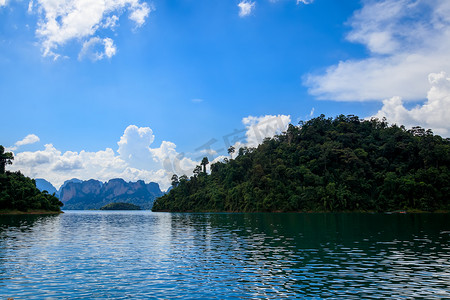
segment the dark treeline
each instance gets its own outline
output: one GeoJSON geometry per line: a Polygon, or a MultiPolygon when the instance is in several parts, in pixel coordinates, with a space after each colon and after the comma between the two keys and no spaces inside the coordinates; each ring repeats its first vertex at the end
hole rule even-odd
{"type": "MultiPolygon", "coordinates": [[[[300,122],[299,126],[289,125],[287,132],[266,140],[256,148],[240,148],[237,158],[212,164],[210,176],[201,170],[201,166],[196,168],[192,177],[181,176],[180,178],[174,175],[172,184],[174,188],[167,194],[157,199],[153,207],[153,211],[230,211],[234,212],[283,211],[389,211],[409,209],[431,211],[450,208],[450,141],[417,126],[408,131],[402,126],[390,125],[384,120],[363,120],[351,115],[347,116],[342,115],[333,119],[322,116],[304,122],[300,122]]],[[[230,148],[228,152],[232,153],[234,149],[230,148]]]]}
{"type": "Polygon", "coordinates": [[[50,195],[47,191],[40,192],[36,187],[35,180],[25,176],[19,172],[13,172],[5,171],[5,165],[12,164],[13,156],[11,152],[4,152],[4,147],[0,145],[0,210],[13,210],[26,211],[33,210],[56,211],[60,211],[60,207],[64,204],[54,195],[50,195]]]}
{"type": "Polygon", "coordinates": [[[121,202],[117,203],[111,203],[104,206],[99,209],[101,210],[141,210],[141,207],[138,206],[130,203],[126,203],[121,202]]]}

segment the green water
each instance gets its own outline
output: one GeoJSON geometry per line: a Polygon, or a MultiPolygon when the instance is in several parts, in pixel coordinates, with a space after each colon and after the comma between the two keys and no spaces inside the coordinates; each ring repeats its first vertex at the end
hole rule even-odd
{"type": "Polygon", "coordinates": [[[185,299],[212,298],[340,298],[450,298],[450,214],[206,214],[186,214],[154,213],[147,211],[67,211],[59,216],[0,216],[0,298],[11,297],[15,299],[92,299],[111,298],[116,299],[181,298],[185,299]]]}

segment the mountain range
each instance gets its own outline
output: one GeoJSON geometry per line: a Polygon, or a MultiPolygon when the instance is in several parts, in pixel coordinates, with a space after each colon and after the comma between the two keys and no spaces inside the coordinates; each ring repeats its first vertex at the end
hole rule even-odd
{"type": "Polygon", "coordinates": [[[134,182],[127,182],[122,179],[116,178],[104,183],[93,179],[85,181],[77,179],[72,179],[65,182],[58,190],[49,182],[44,179],[39,178],[35,180],[37,188],[41,190],[46,190],[51,194],[55,194],[64,204],[63,209],[71,210],[72,209],[99,209],[107,204],[120,202],[125,203],[130,203],[138,206],[144,209],[151,209],[153,205],[154,200],[164,194],[160,189],[157,183],[151,182],[147,184],[141,180],[134,182]]]}

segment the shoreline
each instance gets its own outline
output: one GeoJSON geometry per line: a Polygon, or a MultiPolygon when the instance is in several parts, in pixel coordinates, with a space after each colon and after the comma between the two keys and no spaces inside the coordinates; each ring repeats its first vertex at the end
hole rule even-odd
{"type": "Polygon", "coordinates": [[[386,214],[449,214],[450,210],[446,210],[440,209],[433,211],[426,211],[414,209],[409,209],[411,210],[405,209],[407,210],[385,211],[358,210],[350,211],[346,210],[340,211],[290,211],[254,211],[250,212],[240,211],[218,211],[210,210],[212,211],[204,210],[194,211],[190,210],[184,211],[159,210],[151,211],[154,212],[179,213],[274,213],[278,214],[291,213],[305,213],[309,214],[320,213],[363,213],[377,214],[375,213],[386,214]]]}
{"type": "Polygon", "coordinates": [[[15,210],[0,210],[0,215],[38,215],[42,214],[42,215],[46,214],[46,215],[50,214],[54,215],[55,214],[61,214],[65,212],[61,211],[56,211],[38,210],[23,211],[15,210]]]}

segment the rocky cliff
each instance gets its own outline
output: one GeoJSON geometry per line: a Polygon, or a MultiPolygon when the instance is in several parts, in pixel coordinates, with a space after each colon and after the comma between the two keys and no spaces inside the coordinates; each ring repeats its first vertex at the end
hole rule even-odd
{"type": "Polygon", "coordinates": [[[51,183],[44,179],[40,178],[36,178],[35,181],[36,186],[41,192],[45,190],[50,194],[55,194],[56,197],[59,197],[59,192],[51,183]]]}
{"type": "Polygon", "coordinates": [[[64,204],[63,209],[98,209],[110,203],[120,202],[129,203],[140,206],[143,209],[151,209],[153,205],[154,200],[164,194],[160,189],[157,183],[151,183],[147,184],[143,181],[131,182],[127,182],[122,179],[112,179],[105,183],[91,179],[92,180],[78,182],[74,181],[68,182],[63,185],[59,191],[60,199],[64,204]]]}

